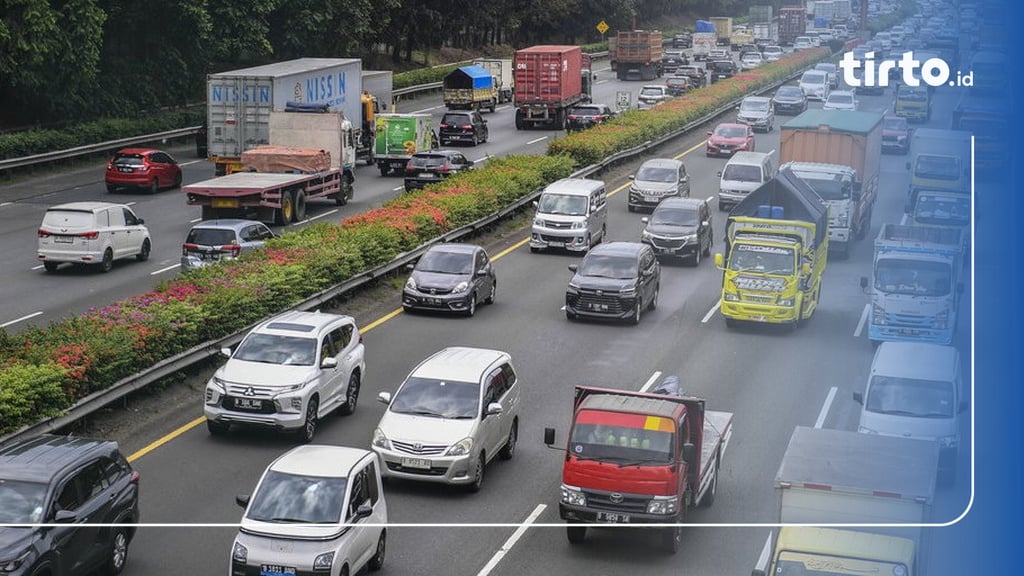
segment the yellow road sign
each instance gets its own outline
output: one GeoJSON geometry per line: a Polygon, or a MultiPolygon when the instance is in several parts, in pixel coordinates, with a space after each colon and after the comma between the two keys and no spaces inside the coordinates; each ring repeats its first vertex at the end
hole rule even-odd
{"type": "Polygon", "coordinates": [[[609,26],[604,20],[601,20],[596,26],[597,29],[602,35],[606,33],[610,27],[609,26]]]}

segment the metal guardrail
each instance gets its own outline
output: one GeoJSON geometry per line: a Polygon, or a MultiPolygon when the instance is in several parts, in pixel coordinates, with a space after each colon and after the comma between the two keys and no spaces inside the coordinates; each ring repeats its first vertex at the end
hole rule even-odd
{"type": "Polygon", "coordinates": [[[156,141],[171,138],[178,138],[193,135],[202,127],[194,126],[164,132],[110,141],[63,150],[18,158],[0,160],[0,172],[11,169],[23,167],[46,162],[69,159],[80,156],[104,152],[112,149],[156,141]]]}
{"type": "MultiPolygon", "coordinates": [[[[175,356],[161,361],[146,370],[119,380],[110,387],[83,398],[61,415],[28,426],[0,437],[0,445],[11,441],[57,430],[88,416],[129,394],[218,354],[221,348],[236,345],[258,322],[220,339],[200,344],[175,356]]],[[[515,202],[474,222],[445,234],[397,257],[389,262],[311,296],[293,306],[288,310],[311,310],[323,305],[333,299],[412,263],[434,244],[456,240],[502,219],[538,198],[544,188],[538,188],[515,202]]],[[[570,176],[577,178],[591,176],[624,159],[637,155],[687,133],[720,115],[729,111],[740,101],[741,97],[663,136],[609,156],[600,162],[577,170],[570,176]]],[[[770,91],[802,74],[802,70],[755,92],[761,94],[770,91]]]]}

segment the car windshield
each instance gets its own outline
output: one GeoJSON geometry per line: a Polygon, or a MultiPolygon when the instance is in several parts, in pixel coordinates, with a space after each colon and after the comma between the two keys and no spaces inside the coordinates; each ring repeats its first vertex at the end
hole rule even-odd
{"type": "Polygon", "coordinates": [[[646,87],[641,89],[640,94],[644,96],[658,96],[663,95],[663,90],[658,87],[646,87]]]}
{"type": "Polygon", "coordinates": [[[670,86],[680,87],[684,87],[689,84],[688,79],[684,77],[671,77],[666,80],[666,84],[670,86]]]}
{"type": "Polygon", "coordinates": [[[566,215],[586,215],[587,211],[587,198],[582,196],[551,193],[546,193],[542,195],[538,205],[538,211],[545,214],[566,215]]]}
{"type": "Polygon", "coordinates": [[[601,114],[601,109],[597,107],[593,106],[580,106],[569,109],[569,115],[582,116],[596,116],[601,114]]]}
{"type": "Polygon", "coordinates": [[[876,264],[874,286],[876,290],[886,293],[918,296],[941,297],[950,294],[951,288],[951,271],[949,263],[935,262],[895,258],[882,258],[876,264]]]}
{"type": "Polygon", "coordinates": [[[754,61],[760,61],[762,58],[761,54],[757,52],[747,52],[742,58],[743,60],[754,61]]]}
{"type": "Polygon", "coordinates": [[[698,224],[697,217],[697,211],[689,208],[675,208],[659,206],[652,215],[650,219],[650,223],[656,225],[695,226],[698,224]]]}
{"type": "Polygon", "coordinates": [[[5,479],[0,479],[0,523],[26,524],[41,522],[44,512],[44,500],[47,488],[46,484],[42,483],[5,479]]]}
{"type": "Polygon", "coordinates": [[[768,46],[764,48],[764,53],[767,54],[777,54],[782,52],[782,48],[775,46],[768,46]]]}
{"type": "Polygon", "coordinates": [[[769,102],[766,100],[756,100],[746,99],[741,102],[740,111],[767,111],[769,108],[769,102]]]}
{"type": "Polygon", "coordinates": [[[849,199],[851,195],[851,186],[849,182],[839,178],[823,178],[824,175],[804,173],[796,173],[803,180],[824,200],[840,200],[849,199]]]}
{"type": "Polygon", "coordinates": [[[410,377],[401,387],[391,404],[389,410],[395,413],[454,419],[472,419],[479,416],[479,402],[480,384],[473,382],[450,381],[432,378],[410,377]]]}
{"type": "Polygon", "coordinates": [[[912,88],[907,88],[901,87],[897,94],[897,99],[900,100],[914,102],[923,102],[927,101],[928,95],[926,89],[912,88]]]}
{"type": "Polygon", "coordinates": [[[257,491],[249,505],[246,518],[255,521],[277,523],[327,524],[337,524],[341,522],[347,478],[308,476],[291,474],[270,470],[266,474],[257,491]]]}
{"type": "Polygon", "coordinates": [[[907,131],[908,127],[906,120],[902,119],[885,119],[883,126],[883,130],[896,131],[907,131]]]}
{"type": "Polygon", "coordinates": [[[637,277],[637,264],[636,259],[632,257],[591,253],[585,257],[578,271],[581,276],[596,277],[615,279],[631,279],[637,277]]]}
{"type": "Polygon", "coordinates": [[[794,98],[798,99],[802,97],[802,91],[798,87],[792,86],[786,86],[780,88],[776,94],[776,98],[782,98],[789,99],[794,98]]]}
{"type": "Polygon", "coordinates": [[[826,81],[826,75],[823,73],[808,73],[810,72],[804,74],[801,80],[802,83],[811,84],[824,84],[826,81]]]}
{"type": "Polygon", "coordinates": [[[577,416],[569,441],[569,452],[577,457],[611,461],[623,466],[662,465],[673,462],[675,427],[671,419],[654,416],[635,416],[617,413],[605,413],[584,409],[577,416]]]}
{"type": "Polygon", "coordinates": [[[915,168],[915,175],[920,177],[939,180],[957,180],[960,176],[960,165],[958,159],[945,156],[920,155],[918,158],[915,168]]]}
{"type": "Polygon", "coordinates": [[[967,226],[970,221],[970,199],[966,195],[953,197],[949,196],[919,193],[914,218],[918,223],[945,226],[967,226]]]}
{"type": "Polygon", "coordinates": [[[666,50],[664,53],[664,58],[680,58],[683,56],[683,52],[678,50],[674,51],[670,50],[666,50]]]}
{"type": "Polygon", "coordinates": [[[871,379],[865,401],[865,410],[876,413],[928,418],[952,418],[955,412],[953,383],[949,381],[940,381],[893,377],[876,375],[871,379]]]}
{"type": "Polygon", "coordinates": [[[442,166],[446,163],[447,157],[443,155],[433,154],[431,155],[414,155],[410,161],[410,165],[414,167],[427,168],[434,168],[442,166]]]}
{"type": "Polygon", "coordinates": [[[190,231],[184,243],[205,246],[217,246],[228,245],[236,240],[235,231],[227,229],[201,228],[195,228],[190,231]]]}
{"type": "Polygon", "coordinates": [[[673,168],[646,166],[642,166],[636,175],[636,181],[668,183],[679,181],[679,169],[673,168]]]}
{"type": "Polygon", "coordinates": [[[423,255],[415,267],[416,271],[447,274],[471,274],[473,267],[474,257],[472,253],[451,252],[440,250],[432,250],[423,255]]]}
{"type": "Polygon", "coordinates": [[[718,126],[714,132],[714,135],[725,138],[743,138],[747,133],[746,128],[737,126],[718,126]]]}
{"type": "Polygon", "coordinates": [[[761,182],[761,171],[760,167],[756,165],[734,164],[728,164],[723,172],[722,180],[730,181],[751,182],[761,182]]]}
{"type": "Polygon", "coordinates": [[[830,104],[853,105],[853,96],[846,94],[842,94],[832,93],[828,99],[828,103],[830,104]]]}
{"type": "Polygon", "coordinates": [[[738,244],[733,251],[729,260],[729,270],[741,272],[756,272],[766,274],[793,275],[795,258],[793,249],[788,248],[742,244],[738,244]]]}
{"type": "Polygon", "coordinates": [[[315,364],[317,340],[311,338],[307,338],[260,333],[252,333],[244,340],[230,359],[237,360],[282,365],[311,366],[315,364]]]}

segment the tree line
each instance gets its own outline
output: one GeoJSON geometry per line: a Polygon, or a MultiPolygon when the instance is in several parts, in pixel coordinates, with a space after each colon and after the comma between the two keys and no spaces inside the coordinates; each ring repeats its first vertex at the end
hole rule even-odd
{"type": "Polygon", "coordinates": [[[163,107],[202,101],[206,74],[300,57],[360,57],[370,62],[367,68],[389,68],[388,61],[411,63],[416,54],[446,46],[469,49],[498,45],[520,47],[543,43],[581,44],[601,40],[595,26],[603,18],[614,30],[681,15],[744,12],[750,0],[47,0],[0,0],[0,126],[50,125],[62,122],[100,117],[128,117],[163,107]]]}

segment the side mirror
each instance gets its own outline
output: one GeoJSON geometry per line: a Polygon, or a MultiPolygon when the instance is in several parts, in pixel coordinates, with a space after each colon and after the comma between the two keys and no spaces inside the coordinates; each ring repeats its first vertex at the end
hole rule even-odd
{"type": "Polygon", "coordinates": [[[409,263],[405,266],[407,270],[411,271],[415,269],[415,264],[413,263],[409,263]]]}
{"type": "Polygon", "coordinates": [[[359,505],[355,512],[354,519],[360,519],[368,517],[372,514],[373,510],[371,505],[368,501],[359,505]]]}
{"type": "Polygon", "coordinates": [[[482,119],[482,124],[486,125],[488,123],[486,119],[484,119],[483,121],[482,119]]]}
{"type": "Polygon", "coordinates": [[[235,499],[237,505],[243,508],[246,508],[250,502],[251,496],[247,494],[237,495],[235,499]]]}
{"type": "Polygon", "coordinates": [[[536,200],[531,202],[534,208],[538,208],[539,206],[538,202],[536,200]]]}
{"type": "Polygon", "coordinates": [[[568,270],[575,273],[578,271],[578,265],[576,264],[571,264],[569,265],[568,266],[568,270]]]}
{"type": "Polygon", "coordinates": [[[54,522],[60,524],[68,524],[75,523],[78,517],[77,512],[69,510],[58,510],[55,515],[54,522]]]}
{"type": "Polygon", "coordinates": [[[715,266],[719,269],[724,269],[724,257],[722,253],[716,253],[714,259],[715,266]]]}
{"type": "Polygon", "coordinates": [[[858,404],[863,405],[864,400],[862,392],[853,392],[852,395],[853,400],[858,404]]]}
{"type": "Polygon", "coordinates": [[[137,218],[137,224],[141,225],[145,223],[145,220],[141,218],[137,218]]]}
{"type": "Polygon", "coordinates": [[[333,369],[338,366],[338,362],[337,358],[333,357],[328,357],[323,359],[320,365],[321,369],[333,369]]]}
{"type": "Polygon", "coordinates": [[[482,268],[482,269],[476,271],[475,275],[479,277],[487,276],[489,272],[490,271],[486,268],[482,268]]]}
{"type": "Polygon", "coordinates": [[[220,349],[220,354],[225,357],[230,358],[232,354],[232,351],[230,347],[224,347],[220,349]]]}
{"type": "Polygon", "coordinates": [[[641,222],[646,224],[647,223],[649,222],[649,217],[643,216],[645,217],[641,217],[641,222]]]}
{"type": "Polygon", "coordinates": [[[868,286],[868,278],[865,276],[861,276],[860,279],[860,287],[862,290],[867,288],[868,286]]]}
{"type": "Polygon", "coordinates": [[[544,429],[544,444],[550,447],[554,444],[556,432],[554,428],[548,427],[544,429]]]}
{"type": "Polygon", "coordinates": [[[711,136],[712,135],[712,131],[707,131],[706,134],[707,136],[711,136]]]}
{"type": "Polygon", "coordinates": [[[389,405],[392,399],[391,393],[387,392],[380,392],[377,397],[378,401],[384,404],[389,405]]]}
{"type": "Polygon", "coordinates": [[[720,171],[718,171],[717,174],[718,177],[721,177],[722,176],[722,172],[720,171]]]}
{"type": "Polygon", "coordinates": [[[689,463],[693,463],[696,455],[696,448],[694,444],[690,443],[684,443],[682,451],[682,455],[685,462],[689,463]]]}
{"type": "Polygon", "coordinates": [[[503,406],[499,403],[493,402],[488,404],[486,408],[485,415],[497,415],[503,413],[503,406]]]}
{"type": "Polygon", "coordinates": [[[628,181],[629,180],[633,180],[635,179],[635,175],[633,174],[631,174],[627,176],[628,181]]]}

